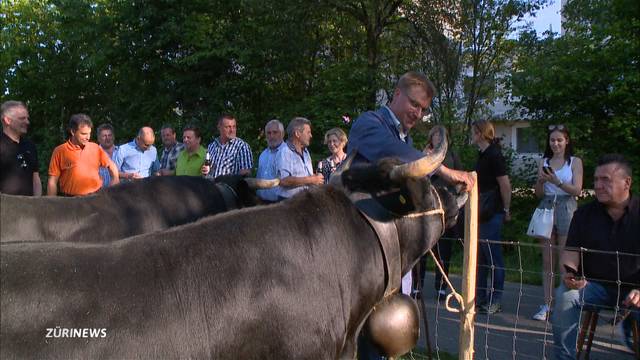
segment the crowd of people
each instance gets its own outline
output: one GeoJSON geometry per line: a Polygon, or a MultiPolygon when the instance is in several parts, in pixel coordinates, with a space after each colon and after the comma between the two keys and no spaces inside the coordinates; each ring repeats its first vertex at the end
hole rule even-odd
{"type": "MultiPolygon", "coordinates": [[[[596,200],[577,209],[576,197],[582,191],[583,179],[582,160],[574,155],[571,137],[566,126],[553,125],[548,128],[545,153],[538,167],[535,193],[540,199],[539,208],[554,209],[552,238],[540,240],[542,250],[544,302],[532,317],[537,320],[552,321],[558,359],[575,358],[577,328],[581,309],[586,306],[617,306],[628,310],[624,325],[625,335],[630,336],[629,320],[638,318],[640,303],[640,258],[638,197],[631,193],[632,170],[628,161],[620,155],[604,155],[596,168],[594,182],[596,200]],[[578,253],[579,247],[633,255],[622,259],[609,253],[578,253]],[[554,272],[561,274],[562,280],[554,295],[554,272]],[[560,251],[559,259],[554,259],[554,248],[560,251]]],[[[236,136],[237,119],[226,113],[217,120],[218,135],[205,149],[200,129],[190,125],[183,128],[182,142],[176,141],[176,130],[171,126],[161,127],[163,149],[158,156],[153,128],[142,127],[135,138],[122,145],[115,145],[114,128],[107,123],[97,127],[98,145],[89,141],[93,124],[86,114],[75,114],[70,118],[67,141],[55,148],[50,161],[46,191],[48,195],[76,196],[94,193],[104,187],[151,176],[190,175],[212,178],[229,174],[249,175],[252,171],[253,161],[250,145],[236,136]]],[[[286,127],[277,119],[269,120],[264,128],[267,146],[259,155],[256,177],[263,179],[280,179],[280,187],[258,191],[258,196],[266,203],[279,202],[313,186],[324,185],[349,154],[354,152],[354,164],[374,163],[385,157],[394,157],[404,162],[414,161],[428,154],[443,140],[437,131],[430,131],[426,148],[420,151],[414,147],[410,131],[426,114],[436,93],[435,87],[423,74],[409,72],[400,77],[389,104],[375,111],[364,112],[354,123],[348,135],[338,127],[328,131],[323,138],[330,155],[314,164],[308,150],[312,137],[311,121],[302,117],[294,117],[286,127]]],[[[490,212],[481,216],[479,231],[480,242],[478,256],[476,304],[480,312],[490,314],[502,311],[505,270],[500,241],[503,223],[511,220],[511,186],[506,163],[492,123],[486,119],[471,123],[470,140],[479,149],[475,169],[481,198],[488,201],[490,212]]],[[[6,101],[1,108],[2,120],[0,193],[40,196],[43,192],[38,171],[38,156],[35,145],[25,138],[29,123],[28,109],[21,101],[6,101]]],[[[450,148],[443,163],[431,176],[434,183],[469,191],[474,186],[474,177],[463,169],[459,157],[450,148]]],[[[450,241],[441,242],[436,246],[437,258],[447,272],[451,253],[450,241]]],[[[380,358],[377,349],[364,338],[359,339],[359,359],[380,358]]],[[[410,271],[403,279],[402,292],[412,293],[412,275],[410,271]]],[[[435,285],[438,295],[445,295],[442,276],[437,276],[435,285]]],[[[460,226],[448,230],[447,236],[460,238],[462,230],[460,226]]]]}
{"type": "MultiPolygon", "coordinates": [[[[117,146],[114,127],[107,123],[98,126],[96,136],[98,143],[90,142],[93,123],[87,114],[73,114],[68,125],[68,139],[53,150],[49,165],[46,196],[80,196],[92,194],[103,188],[115,185],[122,181],[133,181],[153,176],[201,176],[212,179],[219,176],[233,174],[246,176],[252,172],[253,158],[249,144],[236,136],[237,121],[233,115],[225,114],[219,117],[217,127],[219,135],[205,148],[202,144],[202,133],[196,125],[186,125],[182,130],[182,142],[178,142],[176,130],[170,125],[164,125],[160,131],[163,148],[161,152],[156,149],[154,129],[147,126],[142,127],[131,141],[117,146]]],[[[295,117],[288,125],[286,142],[284,125],[276,118],[268,122],[264,130],[267,146],[260,155],[257,170],[257,177],[261,179],[280,179],[280,186],[272,189],[258,190],[258,196],[266,203],[276,202],[288,198],[310,186],[328,183],[329,178],[345,158],[346,133],[338,128],[330,129],[324,137],[331,156],[319,162],[316,173],[308,150],[312,136],[311,121],[302,117],[295,117]]],[[[29,113],[25,104],[18,101],[6,101],[2,106],[2,174],[0,178],[0,192],[8,194],[38,196],[43,194],[38,166],[38,154],[35,144],[25,137],[29,124],[29,113]]]]}

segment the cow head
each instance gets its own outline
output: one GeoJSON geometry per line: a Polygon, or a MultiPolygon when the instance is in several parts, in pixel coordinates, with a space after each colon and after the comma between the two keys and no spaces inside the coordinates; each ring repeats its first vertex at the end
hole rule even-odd
{"type": "Polygon", "coordinates": [[[444,231],[444,227],[451,227],[456,223],[459,210],[467,200],[467,194],[459,191],[451,192],[445,188],[432,186],[428,175],[436,170],[440,165],[445,156],[447,150],[446,139],[442,133],[443,142],[432,153],[412,163],[402,164],[399,160],[392,158],[384,158],[374,165],[358,166],[344,170],[340,180],[346,191],[368,193],[389,212],[397,225],[399,236],[402,258],[402,272],[408,271],[423,254],[435,244],[444,231]],[[440,208],[445,211],[440,213],[432,211],[440,208]]]}
{"type": "Polygon", "coordinates": [[[239,208],[244,207],[254,206],[262,203],[256,194],[255,190],[271,188],[279,185],[279,179],[271,179],[271,180],[251,178],[245,177],[241,175],[223,175],[215,178],[214,182],[220,184],[224,184],[235,198],[239,208]]]}

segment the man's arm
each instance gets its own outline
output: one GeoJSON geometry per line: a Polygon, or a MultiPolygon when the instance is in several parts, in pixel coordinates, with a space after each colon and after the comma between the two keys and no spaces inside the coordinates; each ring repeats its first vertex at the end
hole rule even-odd
{"type": "Polygon", "coordinates": [[[58,177],[56,176],[49,175],[47,186],[47,195],[50,196],[57,196],[57,187],[58,177]]]}
{"type": "Polygon", "coordinates": [[[442,165],[436,170],[436,174],[446,181],[448,183],[454,185],[459,183],[464,184],[465,187],[464,191],[470,192],[474,185],[474,180],[471,173],[463,171],[456,170],[450,169],[443,165],[442,165]]]}
{"type": "Polygon", "coordinates": [[[320,174],[316,174],[308,176],[298,177],[292,176],[292,169],[290,168],[291,164],[287,159],[284,152],[280,151],[276,156],[275,164],[277,177],[280,178],[280,187],[294,187],[308,185],[319,185],[324,183],[324,177],[320,174]]]}
{"type": "Polygon", "coordinates": [[[505,220],[509,222],[511,218],[510,214],[510,210],[511,196],[512,190],[509,177],[506,175],[496,177],[499,187],[501,197],[505,212],[505,220]]]}
{"type": "MultiPolygon", "coordinates": [[[[566,249],[562,251],[560,261],[564,268],[565,267],[571,268],[577,272],[579,268],[580,262],[580,256],[579,252],[572,250],[566,249]]],[[[563,281],[566,287],[570,289],[578,290],[586,286],[587,281],[583,278],[579,277],[577,273],[572,273],[568,272],[563,274],[563,281]]]]}
{"type": "Polygon", "coordinates": [[[33,183],[33,195],[36,196],[41,196],[42,194],[42,185],[41,180],[39,174],[39,172],[34,172],[32,181],[33,183]]]}
{"type": "Polygon", "coordinates": [[[119,183],[119,172],[114,162],[110,160],[107,167],[110,174],[111,180],[109,186],[111,186],[115,185],[119,183]]]}
{"type": "Polygon", "coordinates": [[[117,172],[118,170],[118,175],[119,179],[138,179],[143,177],[139,173],[135,172],[125,172],[123,169],[125,158],[125,153],[127,150],[126,145],[122,145],[117,152],[112,160],[115,165],[117,172]]]}
{"type": "Polygon", "coordinates": [[[377,112],[366,112],[359,117],[354,123],[349,135],[348,148],[348,153],[357,148],[358,153],[370,162],[374,163],[380,159],[386,157],[395,157],[406,163],[414,161],[424,156],[422,152],[417,150],[410,145],[397,138],[397,134],[384,124],[384,120],[377,112]]]}
{"type": "Polygon", "coordinates": [[[159,176],[170,176],[175,175],[175,170],[166,169],[166,168],[164,169],[160,169],[158,172],[159,176]]]}
{"type": "Polygon", "coordinates": [[[239,155],[240,157],[240,169],[239,174],[245,176],[250,174],[253,166],[253,156],[249,144],[245,143],[241,150],[239,155]]]}
{"type": "Polygon", "coordinates": [[[559,261],[561,265],[562,280],[566,287],[570,289],[580,289],[586,286],[586,280],[577,274],[581,265],[581,256],[578,248],[582,246],[582,240],[585,236],[581,233],[582,227],[578,225],[584,223],[584,220],[581,215],[581,211],[577,210],[572,219],[567,237],[566,245],[561,252],[559,261]],[[565,273],[565,269],[571,269],[575,273],[567,272],[565,273]]]}

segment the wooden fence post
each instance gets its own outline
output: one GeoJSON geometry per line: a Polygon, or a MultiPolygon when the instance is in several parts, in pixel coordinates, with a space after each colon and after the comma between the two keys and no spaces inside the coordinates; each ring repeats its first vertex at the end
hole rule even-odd
{"type": "Polygon", "coordinates": [[[459,340],[459,360],[472,360],[474,353],[474,329],[475,307],[476,270],[477,262],[478,228],[478,192],[477,175],[474,171],[472,174],[475,180],[475,184],[469,195],[469,199],[465,206],[465,234],[463,266],[462,273],[462,296],[464,300],[463,309],[461,313],[459,340]]]}

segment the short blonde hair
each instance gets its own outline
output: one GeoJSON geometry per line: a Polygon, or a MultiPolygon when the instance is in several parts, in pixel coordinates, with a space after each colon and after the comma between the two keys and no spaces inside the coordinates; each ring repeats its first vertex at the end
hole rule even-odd
{"type": "Polygon", "coordinates": [[[347,136],[345,132],[342,129],[338,128],[332,128],[325,133],[324,140],[324,145],[328,144],[328,142],[329,136],[333,135],[337,137],[338,139],[343,145],[347,143],[347,136]]]}
{"type": "Polygon", "coordinates": [[[425,92],[429,98],[434,98],[437,92],[434,85],[424,74],[413,71],[409,71],[400,77],[396,86],[399,89],[406,93],[412,88],[416,86],[421,87],[425,92]]]}

